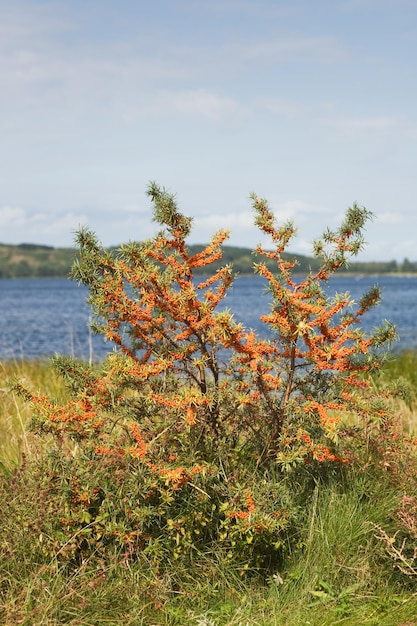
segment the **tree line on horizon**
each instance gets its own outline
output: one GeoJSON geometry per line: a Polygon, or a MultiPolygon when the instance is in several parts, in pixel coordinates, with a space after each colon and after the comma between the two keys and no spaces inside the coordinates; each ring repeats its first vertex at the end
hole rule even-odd
{"type": "MultiPolygon", "coordinates": [[[[45,245],[24,243],[18,245],[0,244],[0,278],[20,278],[67,277],[77,253],[75,248],[57,248],[45,245]]],[[[350,263],[347,268],[342,268],[339,272],[361,274],[386,274],[417,273],[417,261],[411,261],[406,258],[401,263],[395,260],[387,261],[358,261],[350,263]]],[[[223,257],[212,266],[214,270],[226,264],[232,264],[235,272],[242,274],[254,274],[253,264],[257,259],[251,248],[226,245],[222,247],[223,257]]],[[[321,261],[312,256],[287,253],[286,257],[297,260],[297,271],[301,274],[317,270],[321,261]]],[[[189,246],[191,252],[195,254],[204,249],[204,244],[194,244],[189,246]]],[[[204,268],[201,268],[200,273],[204,274],[204,268]]],[[[273,260],[270,269],[274,269],[273,260]]]]}

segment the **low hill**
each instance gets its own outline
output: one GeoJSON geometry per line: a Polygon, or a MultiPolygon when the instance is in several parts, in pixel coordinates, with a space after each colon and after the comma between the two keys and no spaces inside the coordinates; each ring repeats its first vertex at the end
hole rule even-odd
{"type": "Polygon", "coordinates": [[[57,248],[41,245],[24,243],[19,245],[14,245],[0,244],[0,278],[43,277],[66,277],[77,252],[74,248],[57,248]]]}
{"type": "MultiPolygon", "coordinates": [[[[49,246],[26,243],[18,245],[0,244],[0,278],[45,277],[66,277],[78,251],[74,248],[57,248],[49,246]]],[[[225,245],[223,249],[223,259],[211,265],[211,271],[224,264],[232,264],[236,272],[243,274],[253,273],[253,263],[262,259],[253,254],[250,248],[237,247],[225,245]]],[[[365,274],[400,273],[400,272],[417,273],[417,262],[413,263],[405,259],[403,263],[399,264],[395,261],[383,262],[352,262],[346,271],[365,274]]],[[[318,268],[319,262],[317,258],[294,254],[286,254],[288,258],[296,259],[299,273],[304,273],[318,268]]],[[[189,246],[190,252],[194,254],[202,250],[205,246],[196,244],[189,246]]],[[[201,273],[206,273],[205,268],[201,268],[201,273]]],[[[275,267],[273,263],[270,263],[271,270],[275,267]]]]}

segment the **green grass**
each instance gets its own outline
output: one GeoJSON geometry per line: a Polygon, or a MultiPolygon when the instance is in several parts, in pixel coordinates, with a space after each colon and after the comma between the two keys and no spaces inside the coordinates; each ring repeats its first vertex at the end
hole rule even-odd
{"type": "Polygon", "coordinates": [[[417,599],[411,586],[384,562],[382,549],[376,540],[368,521],[383,523],[392,506],[392,494],[386,495],[376,507],[373,500],[378,494],[369,492],[369,485],[360,480],[340,488],[334,485],[317,491],[306,516],[304,546],[289,560],[287,569],[265,580],[257,579],[246,581],[222,566],[216,567],[214,557],[211,575],[200,577],[198,570],[187,574],[191,579],[186,589],[173,591],[168,574],[156,579],[144,559],[132,566],[115,561],[106,568],[95,570],[86,563],[70,575],[53,560],[37,564],[27,545],[25,554],[15,554],[17,560],[0,565],[0,578],[4,605],[0,617],[2,624],[71,625],[161,625],[230,626],[247,625],[277,626],[363,624],[377,626],[407,624],[417,615],[417,599]]]}
{"type": "Polygon", "coordinates": [[[28,453],[28,424],[30,420],[30,406],[10,391],[10,383],[14,380],[19,380],[26,384],[37,393],[49,394],[58,398],[63,398],[65,394],[65,389],[62,382],[51,369],[48,361],[40,360],[29,361],[9,360],[0,363],[0,469],[9,470],[20,462],[22,453],[28,453]]]}
{"type": "MultiPolygon", "coordinates": [[[[256,575],[244,579],[235,568],[229,567],[220,550],[198,555],[189,569],[179,560],[175,570],[156,574],[148,555],[140,553],[134,562],[124,553],[115,551],[105,560],[93,555],[70,570],[52,551],[42,552],[42,545],[48,544],[48,536],[42,540],[37,533],[37,520],[49,515],[38,479],[24,469],[43,454],[45,442],[29,433],[30,408],[8,391],[8,381],[14,378],[23,379],[31,389],[63,399],[65,390],[46,362],[15,362],[0,363],[0,386],[2,398],[0,413],[0,463],[8,477],[0,488],[3,504],[0,511],[0,623],[5,625],[48,626],[67,624],[74,626],[165,626],[182,625],[205,626],[331,626],[335,625],[410,626],[417,624],[417,587],[412,577],[404,575],[396,568],[383,543],[376,538],[375,524],[391,534],[396,530],[395,513],[404,487],[370,466],[354,472],[350,470],[318,480],[300,509],[297,529],[280,568],[264,577],[256,575]],[[22,452],[24,456],[24,468],[15,475],[11,471],[22,461],[22,452]],[[36,535],[37,549],[33,540],[36,535]]],[[[408,397],[393,400],[411,432],[416,432],[417,353],[404,353],[384,367],[383,381],[392,383],[401,378],[408,383],[408,397]]],[[[411,476],[405,479],[407,489],[417,494],[416,480],[411,476]]]]}

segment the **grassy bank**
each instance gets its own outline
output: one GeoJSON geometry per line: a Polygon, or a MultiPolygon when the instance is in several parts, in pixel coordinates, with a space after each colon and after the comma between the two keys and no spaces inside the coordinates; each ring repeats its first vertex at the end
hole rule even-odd
{"type": "Polygon", "coordinates": [[[186,624],[201,626],[234,625],[295,626],[302,625],[367,624],[377,626],[411,626],[417,623],[417,566],[412,558],[417,539],[417,517],[413,499],[417,494],[415,465],[405,463],[398,456],[402,451],[391,444],[402,427],[412,436],[417,432],[417,354],[409,352],[401,355],[386,364],[382,376],[373,381],[382,392],[386,385],[397,387],[400,393],[393,399],[393,422],[386,434],[386,446],[381,450],[370,434],[362,459],[355,467],[332,470],[315,479],[315,485],[306,500],[301,493],[309,477],[307,467],[290,480],[280,479],[297,506],[296,522],[278,565],[267,574],[245,572],[229,565],[220,545],[205,553],[196,553],[191,561],[175,560],[167,554],[171,569],[157,572],[146,550],[131,559],[127,549],[89,556],[70,567],[60,559],[68,540],[51,545],[47,532],[49,518],[54,518],[53,501],[45,496],[50,487],[36,468],[48,444],[48,438],[29,433],[30,410],[27,404],[8,392],[8,381],[17,377],[33,389],[63,399],[65,392],[62,382],[53,373],[47,362],[7,362],[0,365],[1,412],[0,419],[0,463],[6,478],[1,486],[2,510],[0,514],[1,539],[0,576],[0,620],[1,624],[104,626],[163,625],[186,624]],[[395,560],[392,548],[398,546],[400,556],[395,560]]]}
{"type": "Polygon", "coordinates": [[[58,398],[63,398],[66,392],[62,380],[57,377],[47,360],[42,361],[36,360],[31,361],[13,360],[0,362],[0,392],[1,396],[0,411],[0,467],[5,471],[9,471],[20,462],[22,454],[30,454],[30,448],[28,438],[28,428],[30,420],[30,406],[10,391],[10,383],[15,380],[23,381],[39,393],[47,393],[58,398]]]}

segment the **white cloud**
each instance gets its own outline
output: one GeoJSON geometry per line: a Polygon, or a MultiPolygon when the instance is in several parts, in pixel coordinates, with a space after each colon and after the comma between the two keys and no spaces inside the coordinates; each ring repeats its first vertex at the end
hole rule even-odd
{"type": "Polygon", "coordinates": [[[291,220],[295,219],[298,221],[306,218],[310,218],[315,215],[323,215],[335,214],[332,209],[325,207],[318,207],[300,200],[288,200],[278,204],[277,208],[273,209],[277,220],[291,220]]]}
{"type": "MultiPolygon", "coordinates": [[[[270,35],[264,39],[235,38],[235,43],[223,39],[215,48],[202,41],[169,37],[153,46],[151,35],[139,25],[139,33],[128,32],[124,39],[120,33],[109,40],[88,38],[89,31],[94,32],[94,9],[87,10],[86,24],[79,21],[78,16],[63,3],[45,5],[17,2],[17,9],[7,9],[0,26],[0,88],[9,101],[21,105],[48,104],[53,107],[68,107],[88,109],[88,107],[109,108],[132,100],[132,110],[136,108],[146,113],[156,104],[156,110],[165,110],[158,98],[162,84],[168,83],[167,93],[175,109],[186,113],[198,110],[201,117],[218,120],[226,111],[229,116],[236,114],[236,103],[226,94],[219,96],[213,88],[189,88],[189,81],[205,84],[214,76],[229,76],[235,82],[236,72],[248,72],[251,65],[278,63],[289,61],[335,62],[346,54],[342,44],[334,37],[314,37],[270,35]]],[[[236,11],[244,9],[239,2],[231,8],[236,11]]],[[[248,2],[247,9],[256,5],[248,2]]],[[[265,11],[272,6],[266,2],[265,11]]]]}
{"type": "Polygon", "coordinates": [[[333,119],[330,123],[339,130],[345,133],[358,132],[358,133],[367,132],[377,132],[393,130],[400,128],[401,124],[401,120],[399,118],[391,116],[371,116],[367,117],[345,118],[333,119]]]}
{"type": "MultiPolygon", "coordinates": [[[[181,44],[167,44],[147,52],[131,40],[103,45],[101,42],[89,43],[82,40],[74,46],[69,46],[54,39],[46,26],[38,32],[38,19],[33,19],[32,25],[29,19],[21,28],[10,26],[7,46],[3,43],[3,52],[0,56],[0,90],[4,95],[0,107],[4,111],[2,123],[4,129],[15,130],[19,122],[19,112],[23,107],[31,116],[50,114],[52,110],[60,118],[66,115],[73,119],[80,115],[98,114],[104,111],[129,123],[145,119],[175,114],[186,117],[191,116],[216,124],[235,123],[245,118],[247,112],[237,101],[228,95],[206,87],[190,87],[186,85],[192,77],[198,76],[213,63],[212,52],[198,46],[192,47],[181,44]],[[40,32],[46,31],[45,40],[40,44],[40,32]]],[[[228,65],[223,57],[220,66],[228,65]]]]}
{"type": "MultiPolygon", "coordinates": [[[[264,235],[254,224],[254,212],[249,210],[233,211],[222,213],[214,213],[194,216],[193,242],[206,242],[211,235],[218,230],[230,230],[230,244],[240,246],[253,247],[255,241],[261,241],[266,245],[271,245],[270,238],[264,235]]],[[[340,222],[340,217],[332,209],[325,207],[316,207],[299,200],[291,200],[279,203],[270,203],[269,205],[274,214],[277,226],[281,226],[288,220],[293,221],[298,232],[292,241],[292,247],[297,249],[300,253],[307,254],[311,253],[313,239],[321,235],[323,228],[319,227],[317,231],[307,230],[317,217],[322,215],[331,216],[333,221],[340,222]]]]}
{"type": "Polygon", "coordinates": [[[17,207],[4,206],[0,208],[0,227],[5,228],[9,226],[23,226],[26,222],[26,214],[23,208],[17,207]]]}
{"type": "Polygon", "coordinates": [[[22,233],[26,231],[30,234],[31,241],[35,243],[42,243],[46,242],[54,244],[54,238],[67,241],[71,238],[74,231],[79,225],[87,223],[86,215],[72,212],[62,212],[58,213],[37,211],[32,213],[24,208],[16,207],[4,206],[0,208],[0,223],[1,231],[0,240],[4,243],[20,243],[22,238],[22,233]]]}
{"type": "Polygon", "coordinates": [[[256,100],[254,104],[259,108],[266,110],[275,115],[289,119],[294,119],[306,114],[308,112],[308,108],[305,103],[279,97],[264,97],[256,100]]]}
{"type": "Polygon", "coordinates": [[[243,119],[245,112],[232,98],[219,96],[206,90],[201,89],[196,91],[191,91],[176,93],[172,93],[168,103],[176,110],[183,115],[194,115],[205,118],[213,122],[231,121],[239,118],[243,119]]]}
{"type": "Polygon", "coordinates": [[[380,237],[377,241],[368,239],[366,247],[366,258],[370,260],[378,260],[389,261],[393,259],[401,261],[406,257],[413,261],[417,259],[415,239],[405,239],[398,243],[392,238],[380,237]]]}
{"type": "Polygon", "coordinates": [[[175,90],[156,93],[149,93],[141,98],[141,102],[136,104],[120,102],[119,106],[124,120],[129,123],[144,119],[153,118],[178,116],[190,119],[199,119],[217,125],[231,124],[235,125],[240,123],[248,116],[248,111],[232,98],[220,95],[205,89],[197,89],[195,90],[175,90]]]}
{"type": "MultiPolygon", "coordinates": [[[[286,16],[290,16],[299,14],[300,8],[299,4],[291,3],[285,5],[282,3],[273,2],[266,0],[211,0],[208,2],[202,1],[204,11],[214,13],[226,17],[231,14],[247,15],[251,20],[255,18],[264,19],[282,18],[286,16]]],[[[194,6],[197,0],[188,0],[184,6],[194,6]]]]}
{"type": "Polygon", "coordinates": [[[235,56],[243,62],[254,61],[258,63],[261,62],[269,64],[274,63],[298,62],[332,64],[341,62],[349,58],[349,53],[347,48],[343,45],[341,41],[334,37],[325,37],[286,36],[280,37],[278,33],[272,38],[260,41],[248,42],[229,47],[235,56]]]}
{"type": "Polygon", "coordinates": [[[352,11],[374,9],[389,9],[391,8],[397,11],[408,8],[415,9],[415,0],[343,0],[340,4],[340,8],[343,10],[352,11]]]}
{"type": "Polygon", "coordinates": [[[379,224],[402,224],[407,222],[407,217],[400,213],[387,212],[378,213],[377,219],[379,224]]]}
{"type": "Polygon", "coordinates": [[[12,4],[6,0],[1,2],[2,18],[0,22],[0,49],[5,50],[13,48],[21,42],[35,43],[40,46],[44,45],[45,37],[56,34],[60,36],[74,30],[75,21],[71,18],[67,12],[63,13],[62,8],[58,11],[52,9],[45,3],[43,6],[39,3],[30,3],[20,0],[14,0],[12,4]]]}
{"type": "MultiPolygon", "coordinates": [[[[204,232],[210,236],[218,230],[230,230],[232,236],[242,231],[250,230],[253,231],[253,216],[252,212],[244,210],[246,211],[239,211],[223,213],[212,213],[204,215],[199,215],[194,218],[194,231],[199,233],[204,232]]],[[[196,237],[194,233],[194,240],[196,237]]]]}

